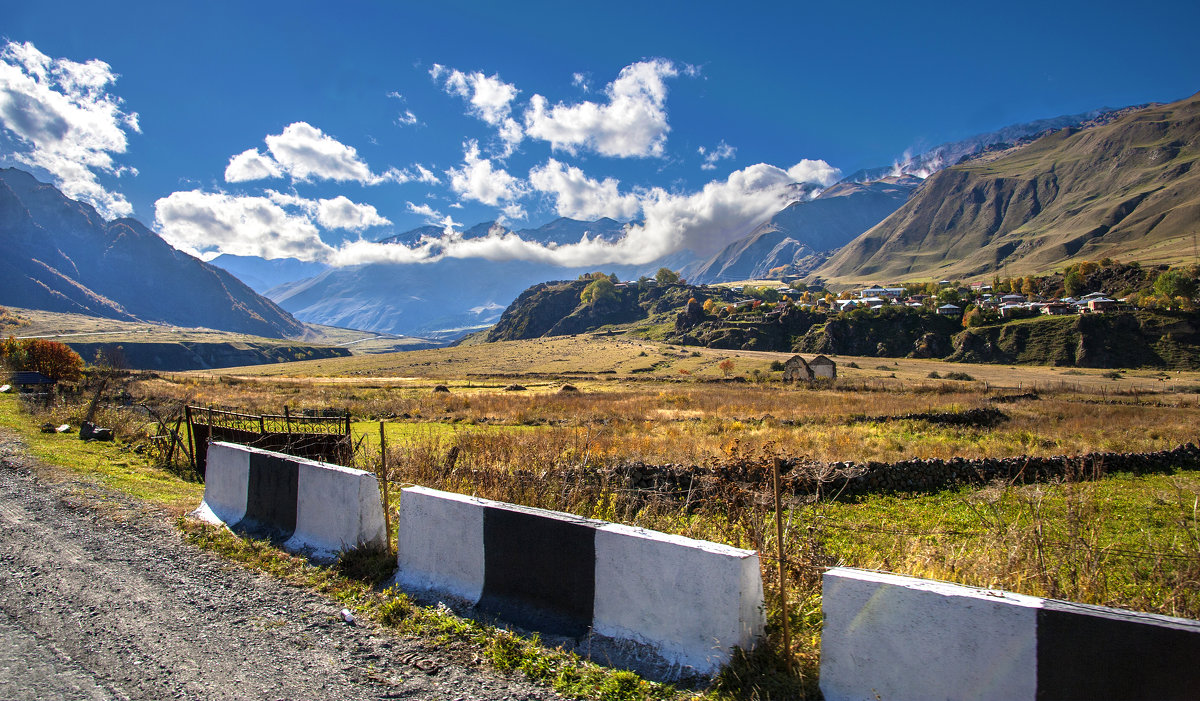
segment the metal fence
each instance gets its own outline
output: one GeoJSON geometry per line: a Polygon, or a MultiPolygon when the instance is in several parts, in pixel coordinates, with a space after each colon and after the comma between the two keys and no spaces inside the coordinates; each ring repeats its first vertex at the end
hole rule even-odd
{"type": "Polygon", "coordinates": [[[267,415],[247,414],[207,407],[187,406],[185,412],[197,474],[204,480],[206,469],[206,446],[211,441],[224,441],[336,464],[348,465],[353,451],[349,412],[340,410],[308,411],[293,415],[286,407],[282,415],[267,415]]]}

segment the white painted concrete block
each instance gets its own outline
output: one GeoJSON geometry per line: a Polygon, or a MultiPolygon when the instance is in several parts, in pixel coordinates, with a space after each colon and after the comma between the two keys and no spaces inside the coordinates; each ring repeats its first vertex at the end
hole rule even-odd
{"type": "Polygon", "coordinates": [[[400,499],[397,542],[397,572],[395,581],[404,588],[443,592],[472,603],[477,602],[483,592],[485,567],[483,517],[486,500],[420,487],[404,488],[400,499]]]}
{"type": "Polygon", "coordinates": [[[620,639],[631,639],[654,646],[669,663],[691,666],[701,673],[711,673],[729,660],[734,645],[749,650],[764,631],[763,592],[757,552],[616,524],[603,524],[596,532],[594,631],[599,634],[620,639]]]}
{"type": "Polygon", "coordinates": [[[387,538],[378,483],[374,475],[362,470],[297,458],[290,458],[298,466],[296,520],[295,531],[284,547],[291,550],[307,550],[320,559],[335,558],[338,553],[362,545],[386,546],[387,538]]]}
{"type": "Polygon", "coordinates": [[[204,498],[200,506],[192,515],[209,523],[233,525],[242,520],[246,513],[249,464],[249,452],[245,446],[221,442],[213,442],[208,445],[204,498]]]}
{"type": "Polygon", "coordinates": [[[822,637],[820,687],[827,701],[886,699],[890,701],[932,701],[938,699],[1016,701],[1037,697],[1037,612],[1042,600],[1034,597],[863,570],[836,568],[826,571],[823,580],[824,623],[822,637]]]}

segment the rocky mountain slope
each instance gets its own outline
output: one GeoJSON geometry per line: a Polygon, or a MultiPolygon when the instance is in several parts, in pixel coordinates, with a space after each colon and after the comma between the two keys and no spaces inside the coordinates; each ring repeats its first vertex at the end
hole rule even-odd
{"type": "Polygon", "coordinates": [[[89,205],[67,198],[60,191],[19,169],[0,170],[0,285],[0,303],[29,308],[78,313],[116,319],[164,322],[180,326],[199,326],[276,338],[303,334],[304,326],[268,299],[262,297],[227,272],[173,248],[138,221],[128,218],[107,221],[89,205]]]}
{"type": "Polygon", "coordinates": [[[1009,274],[1042,273],[1076,259],[1111,257],[1156,262],[1176,262],[1192,258],[1194,234],[1200,226],[1200,169],[1194,167],[1200,156],[1200,94],[1178,102],[1135,110],[1108,123],[1085,129],[1065,128],[1030,144],[966,162],[931,175],[904,205],[880,224],[848,244],[815,273],[833,282],[967,278],[1003,271],[1009,274]]]}
{"type": "Polygon", "coordinates": [[[730,244],[690,272],[689,278],[698,283],[711,283],[777,277],[781,274],[805,275],[818,267],[835,251],[888,216],[906,202],[910,194],[922,181],[911,176],[889,177],[870,183],[843,182],[825,190],[816,198],[794,202],[755,229],[751,234],[730,244]]]}

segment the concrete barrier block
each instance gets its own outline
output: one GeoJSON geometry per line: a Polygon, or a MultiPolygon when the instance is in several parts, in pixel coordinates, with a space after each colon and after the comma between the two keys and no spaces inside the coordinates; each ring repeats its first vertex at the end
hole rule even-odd
{"type": "Polygon", "coordinates": [[[397,539],[397,583],[407,589],[442,592],[472,603],[479,601],[484,585],[483,513],[486,501],[474,498],[420,487],[410,487],[403,490],[400,498],[397,539]]]}
{"type": "Polygon", "coordinates": [[[203,501],[193,515],[209,523],[234,525],[241,521],[246,515],[249,465],[249,453],[241,448],[245,447],[226,443],[214,442],[208,446],[209,471],[206,476],[203,501]]]}
{"type": "Polygon", "coordinates": [[[823,581],[823,625],[820,684],[824,697],[830,701],[852,699],[1195,699],[1200,688],[1200,621],[1046,599],[870,571],[836,568],[826,571],[823,581]]]}
{"type": "Polygon", "coordinates": [[[295,531],[284,547],[295,550],[308,550],[319,559],[335,558],[337,553],[360,546],[386,547],[387,537],[378,483],[374,475],[361,470],[303,459],[294,458],[298,471],[298,482],[295,531]]]}
{"type": "Polygon", "coordinates": [[[204,501],[193,514],[207,521],[226,524],[234,530],[267,535],[283,541],[285,548],[305,551],[318,559],[331,559],[339,552],[361,545],[386,546],[386,533],[378,485],[373,475],[364,471],[313,461],[236,444],[214,442],[209,445],[204,501]]]}
{"type": "Polygon", "coordinates": [[[595,632],[609,637],[635,640],[653,645],[669,663],[692,667],[701,673],[711,673],[729,660],[733,645],[749,650],[764,632],[763,594],[759,559],[756,552],[627,526],[604,524],[596,532],[595,632]]]}
{"type": "Polygon", "coordinates": [[[827,701],[890,699],[901,700],[968,699],[1011,701],[1036,698],[1036,618],[1039,599],[877,572],[834,568],[824,574],[822,602],[824,615],[821,650],[820,687],[827,701]]]}
{"type": "Polygon", "coordinates": [[[416,487],[404,489],[400,503],[397,583],[408,589],[447,593],[474,605],[477,609],[527,629],[579,640],[595,635],[634,645],[610,648],[617,654],[642,655],[641,648],[652,647],[655,669],[681,671],[685,667],[710,674],[730,658],[734,645],[750,649],[764,630],[763,595],[758,557],[755,552],[574,516],[416,487]]]}

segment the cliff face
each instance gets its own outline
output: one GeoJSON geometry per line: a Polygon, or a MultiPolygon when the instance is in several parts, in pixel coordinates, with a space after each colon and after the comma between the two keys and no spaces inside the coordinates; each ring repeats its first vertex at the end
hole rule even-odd
{"type": "Polygon", "coordinates": [[[1106,124],[1083,129],[1066,128],[1021,147],[989,155],[940,171],[927,179],[904,206],[839,251],[815,273],[831,280],[968,278],[1005,270],[1009,275],[1045,272],[1074,260],[1098,258],[1183,260],[1191,256],[1192,234],[1200,225],[1200,152],[1200,95],[1179,102],[1137,110],[1106,124]]]}
{"type": "Polygon", "coordinates": [[[269,300],[262,297],[227,272],[175,249],[135,219],[105,220],[90,206],[66,197],[54,187],[37,181],[32,175],[16,169],[0,170],[0,264],[0,304],[128,320],[156,321],[191,327],[199,326],[276,338],[301,335],[305,327],[269,300]]]}

